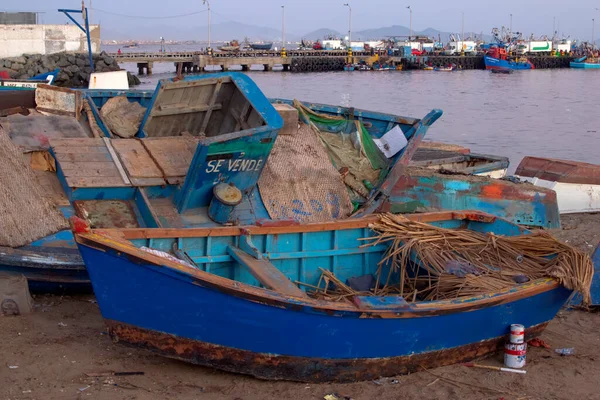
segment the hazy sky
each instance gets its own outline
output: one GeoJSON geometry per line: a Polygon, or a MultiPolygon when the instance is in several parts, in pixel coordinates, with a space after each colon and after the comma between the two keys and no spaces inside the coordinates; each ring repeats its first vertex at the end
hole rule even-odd
{"type": "MultiPolygon", "coordinates": [[[[353,31],[393,25],[409,26],[409,12],[406,8],[409,4],[413,10],[413,29],[417,31],[431,27],[442,31],[461,32],[461,12],[465,14],[465,30],[489,34],[492,28],[510,24],[510,14],[513,13],[513,30],[522,32],[527,35],[531,33],[551,35],[555,16],[560,32],[575,38],[590,39],[592,34],[592,18],[600,19],[600,0],[551,1],[531,0],[461,0],[449,2],[445,0],[414,1],[406,0],[351,0],[353,31]]],[[[235,21],[279,29],[281,25],[281,4],[286,6],[286,31],[300,35],[319,28],[331,28],[345,33],[348,28],[348,9],[342,5],[348,0],[210,0],[212,12],[212,23],[235,21]]],[[[174,27],[198,25],[206,26],[206,13],[177,18],[152,19],[128,18],[100,11],[136,16],[162,17],[180,15],[205,10],[201,0],[92,0],[92,7],[99,11],[92,11],[92,22],[116,31],[124,23],[147,30],[154,25],[174,27]]],[[[67,18],[55,11],[59,8],[80,8],[81,0],[1,0],[0,11],[44,11],[43,23],[65,23],[67,18]]],[[[86,0],[86,5],[90,8],[90,0],[86,0]]]]}

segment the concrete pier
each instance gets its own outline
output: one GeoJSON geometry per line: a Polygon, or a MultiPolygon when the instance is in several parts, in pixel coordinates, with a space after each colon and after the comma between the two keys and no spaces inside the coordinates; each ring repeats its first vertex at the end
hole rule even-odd
{"type": "MultiPolygon", "coordinates": [[[[284,54],[275,51],[259,52],[250,51],[228,53],[224,52],[215,53],[211,56],[200,52],[163,53],[133,53],[109,54],[118,62],[137,62],[139,74],[151,74],[153,62],[172,62],[176,65],[182,62],[182,73],[206,71],[206,67],[219,66],[223,71],[227,71],[234,67],[241,67],[241,71],[249,71],[253,65],[260,66],[266,71],[273,71],[275,66],[282,66],[283,71],[302,72],[313,72],[342,70],[347,58],[346,51],[331,51],[295,50],[284,54]]],[[[483,56],[454,56],[428,55],[426,56],[394,57],[381,57],[381,61],[394,66],[402,64],[405,69],[420,69],[426,64],[431,64],[435,66],[443,66],[454,63],[462,69],[485,69],[483,56]]],[[[568,68],[572,58],[568,57],[540,56],[532,56],[527,58],[538,68],[568,68]]],[[[363,61],[371,63],[374,59],[370,52],[354,52],[352,57],[354,64],[363,61]]]]}

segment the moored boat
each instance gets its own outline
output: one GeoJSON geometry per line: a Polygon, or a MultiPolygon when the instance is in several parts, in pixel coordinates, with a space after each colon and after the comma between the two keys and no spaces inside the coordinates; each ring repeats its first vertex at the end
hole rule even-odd
{"type": "Polygon", "coordinates": [[[519,57],[512,59],[508,58],[505,49],[495,47],[489,50],[487,54],[484,57],[484,62],[487,70],[530,70],[535,68],[533,64],[525,57],[519,57]]]}
{"type": "Polygon", "coordinates": [[[248,46],[254,50],[269,50],[272,48],[273,44],[272,42],[268,43],[252,43],[248,46]]]}
{"type": "MultiPolygon", "coordinates": [[[[519,249],[529,269],[527,283],[516,284],[510,276],[519,276],[522,263],[500,256],[484,261],[492,265],[469,266],[471,274],[477,274],[482,282],[493,276],[504,276],[497,290],[481,289],[465,274],[464,251],[486,251],[493,256],[497,250],[486,242],[493,239],[508,246],[526,240],[520,227],[485,214],[469,212],[387,217],[393,224],[387,226],[379,216],[296,226],[232,227],[189,229],[129,229],[90,231],[82,226],[76,239],[90,274],[100,310],[113,340],[187,362],[266,379],[315,382],[371,380],[470,360],[494,353],[507,339],[510,324],[516,321],[525,326],[526,341],[540,334],[573,292],[545,276],[549,259],[534,267],[527,244],[519,249]],[[395,247],[393,237],[409,238],[414,230],[442,235],[439,243],[447,241],[454,255],[435,268],[424,251],[427,240],[410,240],[395,247]],[[420,287],[429,295],[420,297],[408,282],[417,282],[419,275],[434,282],[454,282],[459,293],[439,295],[434,286],[420,287]],[[458,236],[467,236],[480,244],[467,250],[456,243],[458,236]],[[350,282],[354,277],[371,278],[365,289],[350,282]],[[467,330],[451,333],[447,327],[468,326],[467,330]],[[407,250],[406,258],[395,253],[407,250]],[[384,234],[389,240],[376,240],[384,234]]],[[[589,282],[581,281],[591,269],[590,261],[581,255],[581,276],[576,276],[576,267],[562,261],[564,282],[576,282],[589,297],[589,282]]],[[[527,242],[542,240],[561,248],[550,257],[575,251],[540,233],[527,242]]]]}
{"type": "Polygon", "coordinates": [[[227,43],[222,46],[220,46],[217,48],[221,51],[228,52],[232,52],[239,51],[240,49],[240,45],[238,41],[237,40],[233,40],[233,41],[227,43]]]}
{"type": "Polygon", "coordinates": [[[353,71],[355,70],[355,66],[352,64],[345,64],[344,67],[344,71],[353,71]]]}
{"type": "Polygon", "coordinates": [[[473,153],[467,148],[431,142],[423,142],[421,146],[412,158],[410,165],[417,167],[424,167],[432,169],[458,173],[478,175],[498,179],[503,178],[506,174],[509,164],[509,159],[506,157],[473,153]]]}
{"type": "Polygon", "coordinates": [[[580,58],[570,62],[570,68],[587,69],[600,69],[600,60],[597,58],[584,56],[580,58]]]}
{"type": "Polygon", "coordinates": [[[554,190],[557,196],[559,210],[561,214],[589,212],[600,212],[600,165],[574,161],[537,157],[527,156],[519,164],[514,175],[518,178],[532,183],[538,186],[554,190]]]}
{"type": "MultiPolygon", "coordinates": [[[[36,75],[26,79],[10,79],[1,75],[0,76],[0,90],[31,90],[36,88],[40,84],[47,84],[51,86],[61,70],[57,69],[56,70],[41,74],[36,75]]],[[[4,71],[0,71],[1,74],[4,71]]]]}

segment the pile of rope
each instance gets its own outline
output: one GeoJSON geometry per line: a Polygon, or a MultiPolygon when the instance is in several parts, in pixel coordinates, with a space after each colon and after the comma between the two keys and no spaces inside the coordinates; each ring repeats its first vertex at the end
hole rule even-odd
{"type": "Polygon", "coordinates": [[[379,265],[375,295],[389,294],[391,289],[407,299],[437,300],[479,295],[516,286],[519,283],[546,277],[557,279],[566,288],[577,291],[582,295],[584,304],[590,304],[590,287],[593,275],[593,265],[589,256],[559,241],[544,231],[514,236],[499,236],[492,233],[485,234],[465,229],[447,229],[424,223],[409,220],[401,215],[383,214],[378,222],[369,226],[378,234],[365,240],[371,241],[365,247],[388,243],[389,247],[379,265]],[[399,274],[399,283],[391,277],[395,273],[399,274]]]}

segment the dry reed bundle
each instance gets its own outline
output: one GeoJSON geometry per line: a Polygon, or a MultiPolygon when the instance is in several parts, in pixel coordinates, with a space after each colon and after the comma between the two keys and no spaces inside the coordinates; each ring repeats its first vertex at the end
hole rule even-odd
{"type": "Polygon", "coordinates": [[[385,283],[382,290],[377,290],[375,294],[386,294],[390,289],[390,278],[394,270],[400,273],[399,295],[414,299],[418,293],[426,300],[444,299],[483,294],[515,286],[517,276],[524,276],[531,280],[547,277],[555,278],[567,288],[581,292],[585,305],[590,301],[590,287],[593,275],[593,265],[589,256],[557,240],[544,231],[510,237],[498,236],[492,233],[484,234],[469,230],[447,229],[407,219],[401,215],[383,214],[378,222],[369,226],[379,235],[366,239],[370,241],[366,246],[388,243],[389,248],[380,263],[377,275],[378,287],[385,283]],[[448,272],[448,266],[452,263],[467,267],[463,277],[448,272]],[[386,277],[381,277],[383,265],[392,265],[386,277]]]}

